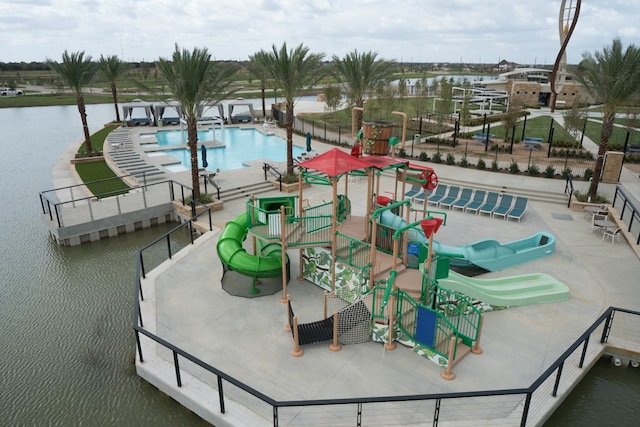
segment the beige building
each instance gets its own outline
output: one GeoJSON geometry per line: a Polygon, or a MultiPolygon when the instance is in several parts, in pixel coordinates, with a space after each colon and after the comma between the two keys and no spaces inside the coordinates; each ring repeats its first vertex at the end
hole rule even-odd
{"type": "MultiPolygon", "coordinates": [[[[500,74],[498,79],[479,82],[480,85],[489,89],[502,90],[508,94],[510,103],[516,103],[528,106],[537,105],[549,107],[551,99],[551,86],[549,82],[551,71],[550,69],[527,68],[518,68],[511,71],[500,74]]],[[[556,103],[556,107],[569,106],[574,104],[578,98],[582,86],[578,83],[573,81],[571,75],[566,75],[566,80],[558,92],[556,103]]]]}

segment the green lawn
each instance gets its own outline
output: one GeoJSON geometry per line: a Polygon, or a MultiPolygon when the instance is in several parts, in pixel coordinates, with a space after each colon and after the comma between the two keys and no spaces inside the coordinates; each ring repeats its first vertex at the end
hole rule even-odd
{"type": "MultiPolygon", "coordinates": [[[[93,194],[99,197],[103,195],[104,198],[108,195],[120,194],[128,192],[129,186],[124,182],[112,171],[104,160],[99,160],[93,162],[79,163],[75,165],[77,173],[93,194]]],[[[92,135],[91,139],[94,152],[102,152],[104,142],[108,134],[119,126],[107,126],[92,135]]],[[[86,153],[86,147],[84,141],[77,152],[82,156],[86,153]]]]}

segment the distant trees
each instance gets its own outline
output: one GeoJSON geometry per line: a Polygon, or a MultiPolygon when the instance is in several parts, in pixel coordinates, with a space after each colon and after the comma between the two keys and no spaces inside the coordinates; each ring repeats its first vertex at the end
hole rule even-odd
{"type": "Polygon", "coordinates": [[[96,63],[91,61],[91,56],[84,56],[84,52],[69,53],[65,50],[62,56],[62,62],[57,62],[47,58],[47,63],[50,68],[59,75],[64,82],[74,93],[83,128],[86,149],[88,155],[92,155],[93,151],[87,120],[86,108],[84,98],[84,91],[93,79],[98,69],[96,63]]]}
{"type": "Polygon", "coordinates": [[[615,119],[619,110],[637,97],[640,90],[640,49],[631,44],[624,50],[620,38],[615,38],[610,47],[604,47],[602,51],[592,54],[587,52],[583,53],[583,59],[575,69],[574,76],[578,82],[582,84],[585,92],[591,96],[595,102],[602,104],[602,124],[598,154],[588,195],[596,197],[605,155],[608,150],[608,143],[612,133],[615,119]]]}

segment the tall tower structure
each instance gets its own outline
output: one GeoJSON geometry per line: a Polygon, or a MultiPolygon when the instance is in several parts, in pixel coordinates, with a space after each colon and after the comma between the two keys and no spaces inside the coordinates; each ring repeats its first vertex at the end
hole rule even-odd
{"type": "Polygon", "coordinates": [[[566,77],[566,67],[567,63],[566,56],[566,48],[577,22],[580,10],[581,0],[562,0],[560,10],[558,22],[559,37],[561,46],[555,61],[553,69],[550,77],[551,93],[551,99],[550,106],[552,113],[555,109],[557,94],[562,90],[566,77]]]}

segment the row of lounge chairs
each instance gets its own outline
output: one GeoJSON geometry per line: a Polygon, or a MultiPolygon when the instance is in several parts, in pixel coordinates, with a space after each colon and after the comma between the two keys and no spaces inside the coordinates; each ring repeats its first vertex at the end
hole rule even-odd
{"type": "Polygon", "coordinates": [[[414,185],[410,190],[405,193],[405,199],[410,199],[415,203],[423,203],[426,196],[427,202],[432,205],[453,210],[459,209],[465,212],[471,212],[477,214],[486,214],[493,217],[501,217],[506,220],[510,219],[514,219],[519,222],[526,212],[528,202],[528,198],[521,196],[516,196],[509,194],[502,194],[498,192],[476,189],[467,188],[451,185],[439,184],[434,191],[423,192],[420,186],[414,185]]]}

